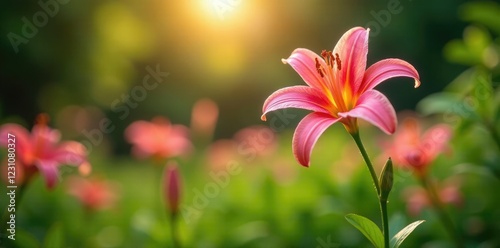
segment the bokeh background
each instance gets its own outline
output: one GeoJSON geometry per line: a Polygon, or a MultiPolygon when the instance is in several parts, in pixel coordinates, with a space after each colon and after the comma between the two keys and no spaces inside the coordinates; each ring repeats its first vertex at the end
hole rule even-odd
{"type": "MultiPolygon", "coordinates": [[[[131,145],[125,140],[124,131],[133,121],[162,116],[177,124],[190,126],[193,106],[198,99],[211,98],[219,107],[217,123],[213,137],[194,139],[195,149],[187,158],[176,158],[183,175],[183,204],[189,206],[198,189],[202,190],[211,181],[209,159],[211,145],[220,140],[238,141],[236,133],[246,127],[260,125],[274,131],[270,140],[257,135],[258,151],[268,151],[273,154],[236,155],[242,171],[188,223],[180,220],[180,237],[185,247],[326,247],[320,242],[329,240],[341,247],[369,247],[368,242],[343,219],[345,214],[355,211],[378,221],[378,207],[368,174],[352,141],[341,125],[333,127],[320,140],[313,154],[313,167],[305,170],[296,163],[291,152],[291,139],[294,128],[306,112],[290,109],[291,118],[284,120],[279,130],[260,120],[262,105],[267,96],[279,88],[303,83],[294,70],[280,62],[296,48],[303,47],[318,52],[331,49],[343,33],[354,26],[370,27],[371,31],[367,64],[389,57],[401,58],[413,64],[421,76],[422,87],[413,90],[413,82],[406,78],[391,79],[377,88],[388,97],[398,112],[415,111],[420,100],[442,90],[468,68],[482,62],[492,71],[493,82],[498,73],[498,49],[479,54],[479,63],[449,42],[469,37],[481,49],[482,43],[498,44],[500,6],[488,1],[481,8],[460,0],[433,1],[429,0],[346,1],[342,0],[283,1],[201,0],[177,1],[153,0],[91,1],[63,0],[18,2],[9,0],[0,2],[0,124],[14,122],[30,129],[39,113],[48,113],[51,127],[61,130],[64,139],[81,141],[87,147],[94,174],[113,182],[118,189],[114,207],[88,216],[82,206],[66,193],[66,179],[79,173],[74,169],[63,170],[60,186],[52,191],[46,190],[40,177],[28,189],[18,212],[19,247],[40,247],[54,242],[63,247],[170,247],[170,228],[160,189],[163,167],[153,160],[138,160],[130,155],[131,145]],[[162,74],[160,84],[139,97],[126,99],[152,75],[151,70],[162,74]],[[49,7],[53,14],[32,30],[26,30],[26,20],[31,23],[46,2],[56,3],[49,7]],[[113,131],[92,136],[102,118],[108,118],[113,126],[113,131]],[[398,9],[397,13],[389,12],[393,5],[398,9]]],[[[460,179],[465,200],[460,207],[449,207],[470,247],[498,247],[500,241],[494,234],[500,232],[500,212],[496,206],[500,201],[494,191],[500,186],[491,169],[462,177],[454,168],[467,162],[481,169],[484,161],[492,168],[498,168],[498,151],[486,132],[461,133],[463,139],[453,141],[454,154],[436,161],[433,171],[441,181],[460,179]]],[[[419,185],[411,176],[403,175],[394,192],[388,208],[396,226],[419,219],[428,219],[408,240],[407,247],[453,247],[430,208],[416,216],[408,215],[404,188],[419,185]]],[[[386,138],[380,131],[362,124],[369,153],[376,159],[378,171],[383,163],[381,141],[386,138]]],[[[435,115],[425,123],[445,122],[442,116],[435,115]]]]}
{"type": "MultiPolygon", "coordinates": [[[[220,106],[222,112],[216,136],[227,137],[243,126],[260,123],[262,103],[269,94],[280,87],[302,83],[290,67],[281,64],[281,58],[287,58],[295,48],[304,47],[320,53],[322,49],[331,49],[344,32],[354,26],[370,27],[373,31],[370,43],[369,64],[387,57],[403,58],[419,69],[423,84],[419,89],[410,91],[412,85],[406,79],[394,79],[392,83],[382,85],[381,90],[388,95],[397,110],[412,109],[422,97],[441,89],[465,68],[447,63],[442,55],[442,49],[447,42],[460,37],[467,23],[459,19],[459,6],[463,1],[441,1],[437,3],[422,1],[399,1],[400,14],[381,15],[382,23],[372,13],[387,12],[390,1],[272,1],[234,1],[234,7],[226,7],[207,0],[177,2],[167,1],[127,1],[81,2],[72,0],[60,5],[60,10],[25,44],[19,44],[17,54],[7,37],[8,33],[22,34],[22,16],[32,20],[33,15],[43,9],[35,2],[28,4],[2,3],[2,51],[1,94],[3,116],[17,116],[31,124],[38,112],[47,112],[53,117],[69,105],[91,106],[97,108],[114,120],[118,117],[111,109],[113,101],[130,92],[135,85],[140,85],[147,74],[146,66],[159,67],[170,74],[158,88],[148,93],[147,98],[132,111],[127,119],[149,118],[159,114],[166,115],[175,122],[188,123],[191,107],[198,98],[207,97],[214,99],[220,106]]],[[[119,131],[109,136],[114,142],[122,138],[119,131]]]]}

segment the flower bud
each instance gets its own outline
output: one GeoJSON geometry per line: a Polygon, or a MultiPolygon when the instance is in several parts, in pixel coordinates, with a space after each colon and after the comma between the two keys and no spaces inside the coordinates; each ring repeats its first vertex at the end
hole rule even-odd
{"type": "Polygon", "coordinates": [[[379,183],[381,192],[380,193],[380,199],[385,200],[387,200],[390,192],[393,186],[393,166],[391,158],[389,157],[383,169],[379,178],[379,183]]]}
{"type": "Polygon", "coordinates": [[[178,212],[179,208],[181,185],[179,172],[177,167],[177,163],[171,161],[167,166],[165,170],[164,177],[164,194],[167,207],[171,214],[174,215],[178,212]]]}

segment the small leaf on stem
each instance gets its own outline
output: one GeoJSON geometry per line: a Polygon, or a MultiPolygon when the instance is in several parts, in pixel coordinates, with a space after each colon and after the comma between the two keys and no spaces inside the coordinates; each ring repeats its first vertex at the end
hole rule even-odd
{"type": "Polygon", "coordinates": [[[383,248],[384,246],[384,240],[383,235],[381,231],[377,225],[367,218],[356,214],[349,214],[345,216],[346,220],[361,232],[376,248],[383,248]]]}
{"type": "Polygon", "coordinates": [[[416,221],[408,225],[396,234],[391,240],[391,248],[398,248],[402,243],[414,230],[417,226],[426,221],[424,220],[418,220],[420,221],[416,221]]]}

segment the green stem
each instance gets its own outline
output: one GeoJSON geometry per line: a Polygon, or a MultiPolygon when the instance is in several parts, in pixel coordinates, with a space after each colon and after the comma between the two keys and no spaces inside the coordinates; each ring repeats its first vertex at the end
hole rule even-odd
{"type": "Polygon", "coordinates": [[[360,137],[359,132],[354,133],[350,133],[353,138],[360,151],[369,171],[376,189],[380,207],[383,230],[384,240],[384,247],[389,248],[389,227],[388,218],[387,203],[387,199],[381,199],[381,191],[377,176],[375,172],[374,168],[368,155],[365,149],[360,137]]]}
{"type": "Polygon", "coordinates": [[[446,230],[449,234],[455,243],[456,247],[462,248],[464,245],[461,239],[456,230],[452,220],[445,210],[444,206],[435,189],[429,179],[425,175],[420,177],[420,180],[427,193],[432,204],[437,213],[439,218],[446,230]]]}
{"type": "Polygon", "coordinates": [[[357,133],[351,133],[352,136],[361,153],[364,160],[368,168],[370,173],[377,192],[378,197],[380,194],[380,187],[379,185],[377,176],[374,170],[373,166],[360,138],[359,132],[355,132],[357,133]]]}
{"type": "Polygon", "coordinates": [[[387,200],[385,199],[380,199],[380,206],[382,214],[382,220],[384,239],[384,243],[386,248],[389,248],[389,224],[388,219],[387,200]]]}
{"type": "Polygon", "coordinates": [[[171,216],[170,220],[171,228],[171,234],[173,246],[175,248],[180,248],[181,246],[178,238],[177,225],[177,213],[172,213],[171,216]]]}

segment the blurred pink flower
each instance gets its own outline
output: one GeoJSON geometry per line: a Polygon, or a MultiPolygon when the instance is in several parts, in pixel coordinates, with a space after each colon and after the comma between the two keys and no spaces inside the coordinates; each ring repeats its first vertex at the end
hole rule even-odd
{"type": "Polygon", "coordinates": [[[403,197],[406,202],[407,208],[408,213],[413,216],[418,216],[424,208],[425,208],[431,205],[430,201],[425,190],[423,188],[417,187],[408,187],[410,188],[406,188],[403,192],[403,197]]]}
{"type": "Polygon", "coordinates": [[[227,164],[238,159],[237,146],[236,141],[223,139],[224,140],[218,140],[214,142],[207,148],[206,157],[206,161],[212,171],[218,172],[226,169],[227,164]]]}
{"type": "Polygon", "coordinates": [[[72,141],[68,141],[59,143],[60,139],[60,134],[58,130],[52,129],[47,126],[48,120],[48,116],[44,114],[40,114],[37,119],[37,123],[33,126],[31,134],[22,126],[15,124],[7,124],[0,126],[0,137],[5,137],[0,140],[0,146],[8,147],[8,141],[7,137],[10,133],[15,136],[16,147],[17,163],[22,164],[25,184],[38,170],[44,177],[48,188],[52,189],[55,185],[58,178],[58,170],[61,165],[88,166],[85,147],[78,142],[72,141]]]}
{"type": "Polygon", "coordinates": [[[182,125],[172,125],[169,120],[162,117],[156,117],[151,122],[145,121],[136,121],[129,125],[125,131],[125,137],[127,141],[133,145],[132,152],[133,155],[139,158],[153,157],[159,159],[164,159],[178,156],[185,155],[191,150],[192,145],[188,137],[188,129],[182,125]]]}
{"type": "Polygon", "coordinates": [[[170,162],[167,166],[165,170],[164,179],[164,192],[165,198],[168,208],[171,214],[176,215],[179,209],[179,205],[181,194],[181,180],[177,166],[176,162],[170,162]]]}
{"type": "Polygon", "coordinates": [[[196,102],[193,107],[191,119],[191,127],[194,132],[202,135],[208,137],[212,137],[217,122],[219,110],[217,104],[210,99],[206,98],[205,99],[201,99],[196,102]]]}
{"type": "MultiPolygon", "coordinates": [[[[422,211],[424,209],[432,205],[427,193],[423,188],[419,187],[410,187],[405,189],[402,193],[403,199],[406,201],[408,213],[413,216],[418,216],[422,211]]],[[[459,186],[456,182],[448,182],[441,186],[438,190],[439,197],[441,202],[445,204],[451,204],[456,206],[460,206],[463,201],[463,197],[460,191],[459,186]]]]}
{"type": "Polygon", "coordinates": [[[278,145],[277,139],[275,134],[273,130],[265,126],[252,126],[241,129],[234,135],[234,139],[237,144],[237,150],[239,154],[249,160],[253,159],[257,157],[264,157],[269,156],[275,153],[277,149],[278,145]]]}
{"type": "Polygon", "coordinates": [[[272,111],[287,108],[299,108],[313,111],[298,124],[292,142],[293,152],[298,162],[304,166],[309,166],[311,152],[320,135],[331,125],[337,122],[341,122],[349,133],[358,133],[357,118],[361,118],[376,126],[389,135],[395,131],[397,123],[396,114],[389,100],[381,93],[373,88],[389,78],[403,76],[415,78],[415,88],[420,85],[418,73],[413,66],[403,60],[395,59],[386,59],[378,62],[366,69],[368,46],[369,29],[358,27],[349,30],[341,38],[332,51],[323,51],[320,56],[307,49],[300,48],[295,50],[288,59],[281,60],[290,65],[302,78],[308,86],[293,86],[278,90],[268,97],[263,106],[262,120],[266,120],[266,114],[272,111]]]}
{"type": "Polygon", "coordinates": [[[448,125],[442,124],[436,125],[430,128],[422,135],[420,125],[416,118],[406,118],[401,125],[401,127],[395,135],[392,144],[388,145],[387,152],[389,156],[391,156],[396,165],[411,167],[417,174],[417,176],[421,176],[425,175],[427,168],[439,154],[448,149],[448,143],[452,135],[452,130],[448,125]]]}
{"type": "Polygon", "coordinates": [[[454,204],[458,206],[462,204],[463,200],[463,197],[458,184],[454,183],[450,183],[443,186],[439,192],[441,200],[445,203],[449,203],[454,204]]]}
{"type": "Polygon", "coordinates": [[[91,210],[99,210],[106,209],[112,207],[115,203],[117,199],[117,189],[115,185],[107,181],[99,179],[89,179],[78,177],[73,177],[68,180],[67,191],[69,194],[77,198],[83,205],[86,209],[91,210]]]}

